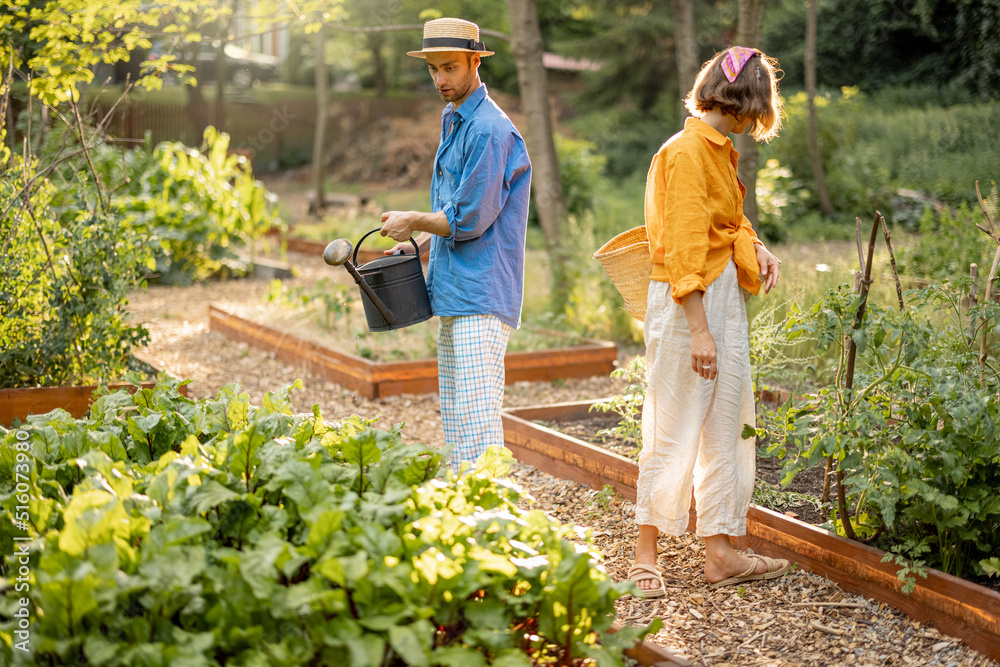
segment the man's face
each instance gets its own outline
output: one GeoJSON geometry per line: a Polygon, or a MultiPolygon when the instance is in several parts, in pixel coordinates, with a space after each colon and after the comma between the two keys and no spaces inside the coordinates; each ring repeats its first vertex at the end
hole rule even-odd
{"type": "Polygon", "coordinates": [[[478,86],[477,68],[479,63],[479,55],[465,52],[438,52],[426,54],[426,60],[428,69],[439,95],[443,101],[453,103],[457,108],[478,86]]]}

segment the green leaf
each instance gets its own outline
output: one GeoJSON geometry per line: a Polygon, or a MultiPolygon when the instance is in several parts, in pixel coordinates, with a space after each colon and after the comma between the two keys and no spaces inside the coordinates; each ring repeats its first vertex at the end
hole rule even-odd
{"type": "Polygon", "coordinates": [[[100,490],[92,490],[74,495],[63,513],[65,525],[59,536],[58,543],[60,549],[70,555],[79,556],[92,546],[110,541],[115,532],[127,536],[127,516],[121,501],[113,494],[100,490]]]}
{"type": "Polygon", "coordinates": [[[511,463],[515,460],[510,450],[505,447],[499,447],[492,445],[478,458],[475,470],[476,474],[482,474],[492,479],[496,479],[504,477],[509,473],[511,463]]]}
{"type": "Polygon", "coordinates": [[[458,646],[448,646],[435,649],[432,654],[432,665],[440,667],[486,667],[486,657],[480,652],[468,647],[458,646]]]}
{"type": "Polygon", "coordinates": [[[200,515],[229,501],[239,498],[239,494],[227,488],[215,480],[210,478],[202,480],[198,486],[188,486],[186,490],[189,506],[193,512],[200,515]]]}
{"type": "Polygon", "coordinates": [[[378,667],[382,665],[386,642],[379,636],[372,634],[364,634],[359,637],[349,639],[345,642],[351,655],[349,664],[353,667],[378,667]]]}
{"type": "Polygon", "coordinates": [[[393,625],[388,630],[388,637],[390,646],[406,663],[415,667],[428,667],[428,651],[431,637],[432,628],[422,628],[427,639],[424,643],[419,640],[417,634],[412,627],[393,625]]]}

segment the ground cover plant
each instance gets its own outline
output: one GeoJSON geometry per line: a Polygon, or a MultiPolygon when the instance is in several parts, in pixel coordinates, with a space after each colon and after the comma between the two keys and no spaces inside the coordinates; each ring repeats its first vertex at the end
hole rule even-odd
{"type": "Polygon", "coordinates": [[[516,506],[520,490],[504,481],[510,454],[494,448],[460,476],[443,467],[440,450],[401,441],[401,424],[381,431],[364,418],[325,419],[316,406],[311,414],[292,415],[288,392],[300,383],[266,394],[261,406],[252,406],[236,384],[224,387],[215,398],[193,401],[178,394],[175,380],[130,394],[122,391],[99,398],[85,418],[76,421],[60,409],[3,433],[0,538],[5,556],[0,566],[0,651],[4,664],[199,665],[345,664],[358,665],[484,665],[579,664],[591,658],[601,665],[622,665],[621,648],[637,641],[648,629],[629,629],[610,635],[615,599],[632,586],[613,582],[596,563],[596,552],[570,527],[516,506]]]}

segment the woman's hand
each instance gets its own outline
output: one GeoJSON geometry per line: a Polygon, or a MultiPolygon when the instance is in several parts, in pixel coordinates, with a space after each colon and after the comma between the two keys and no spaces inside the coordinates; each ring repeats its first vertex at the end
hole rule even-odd
{"type": "Polygon", "coordinates": [[[691,330],[691,358],[692,370],[706,380],[714,380],[718,373],[716,344],[713,337],[707,327],[703,330],[691,330]]]}
{"type": "Polygon", "coordinates": [[[780,275],[780,266],[781,262],[766,249],[763,245],[755,244],[756,255],[759,266],[760,273],[764,280],[764,287],[765,293],[768,293],[773,287],[777,285],[780,275]]]}
{"type": "Polygon", "coordinates": [[[681,305],[685,313],[691,334],[691,360],[692,370],[706,380],[714,380],[718,374],[717,357],[717,351],[714,339],[710,332],[703,304],[703,295],[699,290],[688,294],[681,298],[681,305]]]}

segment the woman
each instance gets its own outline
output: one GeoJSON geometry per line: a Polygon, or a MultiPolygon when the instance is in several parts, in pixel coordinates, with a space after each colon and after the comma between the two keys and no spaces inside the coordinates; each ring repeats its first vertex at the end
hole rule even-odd
{"type": "Polygon", "coordinates": [[[746,314],[741,288],[756,295],[763,284],[766,293],[778,283],[780,262],[763,246],[741,211],[745,189],[736,176],[737,154],[727,134],[747,131],[759,142],[775,137],[781,125],[781,105],[776,76],[777,62],[755,49],[733,47],[706,62],[685,102],[694,117],[687,119],[684,130],[670,138],[654,157],[647,177],[645,215],[653,265],[644,327],[649,384],[643,410],[643,445],[637,489],[636,521],[639,527],[635,559],[628,576],[648,598],[663,597],[664,585],[656,566],[658,532],[679,536],[686,531],[692,485],[698,514],[697,534],[705,540],[705,578],[713,587],[778,577],[788,571],[789,562],[736,552],[728,536],[745,535],[747,514],[755,477],[755,441],[742,438],[743,425],[755,423],[746,314]]]}

